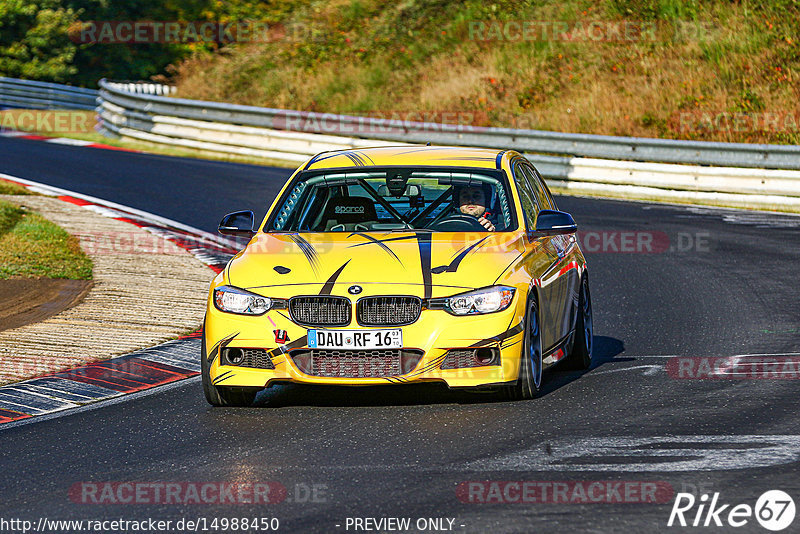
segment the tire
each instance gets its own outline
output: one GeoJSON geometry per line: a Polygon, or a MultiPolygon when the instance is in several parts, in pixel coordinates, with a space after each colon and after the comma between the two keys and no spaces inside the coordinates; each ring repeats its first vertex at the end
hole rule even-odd
{"type": "Polygon", "coordinates": [[[210,376],[210,365],[206,359],[205,324],[201,332],[201,373],[203,389],[207,402],[213,406],[246,407],[252,404],[259,390],[255,388],[229,387],[213,386],[210,376]]]}
{"type": "Polygon", "coordinates": [[[519,376],[515,384],[506,388],[505,395],[510,400],[522,400],[531,399],[537,396],[541,388],[542,372],[543,365],[542,359],[541,333],[537,302],[534,298],[530,298],[527,305],[523,344],[520,360],[519,376]]]}
{"type": "Polygon", "coordinates": [[[581,281],[578,310],[574,338],[570,352],[564,362],[564,367],[568,369],[579,370],[584,370],[589,369],[592,363],[593,340],[593,319],[591,298],[588,280],[588,273],[585,273],[581,281]]]}

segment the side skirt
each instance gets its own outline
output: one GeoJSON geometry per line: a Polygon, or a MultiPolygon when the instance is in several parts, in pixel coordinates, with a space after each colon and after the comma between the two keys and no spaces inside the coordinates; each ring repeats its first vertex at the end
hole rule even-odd
{"type": "Polygon", "coordinates": [[[544,351],[543,362],[543,371],[555,365],[567,356],[567,349],[571,346],[575,333],[574,328],[572,331],[550,348],[544,351]]]}

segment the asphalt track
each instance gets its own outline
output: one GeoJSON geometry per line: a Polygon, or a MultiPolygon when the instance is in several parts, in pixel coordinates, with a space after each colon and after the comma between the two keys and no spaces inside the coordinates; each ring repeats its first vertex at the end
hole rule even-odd
{"type": "MultiPolygon", "coordinates": [[[[719,494],[720,503],[753,505],[765,490],[782,489],[800,505],[800,381],[789,379],[680,379],[665,369],[670,356],[696,357],[756,354],[785,355],[800,352],[800,289],[797,272],[800,250],[800,217],[705,208],[561,197],[558,207],[573,214],[587,243],[601,249],[587,252],[595,312],[595,362],[589,373],[553,372],[545,375],[544,393],[533,401],[507,402],[430,387],[348,389],[277,387],[259,396],[259,406],[247,409],[211,409],[196,378],[150,394],[0,431],[0,518],[98,519],[278,517],[283,532],[355,532],[348,518],[393,517],[453,519],[454,532],[649,532],[666,529],[676,492],[719,494]],[[76,483],[105,482],[278,482],[288,489],[288,498],[275,504],[78,504],[68,492],[76,483]],[[661,503],[474,503],[458,490],[468,481],[536,481],[548,488],[553,481],[654,481],[671,490],[661,503]],[[622,232],[638,232],[657,244],[653,251],[618,252],[622,232]],[[306,491],[316,484],[316,500],[306,491]]],[[[122,203],[213,232],[222,213],[245,208],[263,214],[289,170],[64,146],[17,139],[0,139],[0,172],[122,203]]],[[[736,532],[767,532],[752,518],[736,532]]],[[[799,518],[785,532],[800,531],[799,518]]],[[[693,521],[697,506],[685,515],[693,521]]]]}

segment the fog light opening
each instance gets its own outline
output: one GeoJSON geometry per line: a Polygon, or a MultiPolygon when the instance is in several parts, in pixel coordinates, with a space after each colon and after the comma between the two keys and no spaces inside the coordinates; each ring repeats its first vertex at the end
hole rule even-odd
{"type": "Polygon", "coordinates": [[[477,364],[482,366],[487,365],[492,365],[495,361],[496,356],[495,351],[491,348],[480,348],[475,351],[475,355],[474,357],[477,364]]]}
{"type": "Polygon", "coordinates": [[[226,359],[232,364],[237,365],[243,362],[244,358],[244,355],[242,350],[238,348],[231,348],[226,350],[226,359]]]}

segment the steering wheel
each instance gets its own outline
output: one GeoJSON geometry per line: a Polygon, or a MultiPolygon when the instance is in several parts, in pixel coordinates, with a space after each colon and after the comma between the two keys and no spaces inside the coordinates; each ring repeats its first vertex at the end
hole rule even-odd
{"type": "Polygon", "coordinates": [[[476,217],[464,214],[454,214],[443,218],[435,222],[428,227],[429,229],[437,231],[449,231],[453,232],[466,231],[479,231],[483,232],[488,231],[478,220],[476,217]]]}

